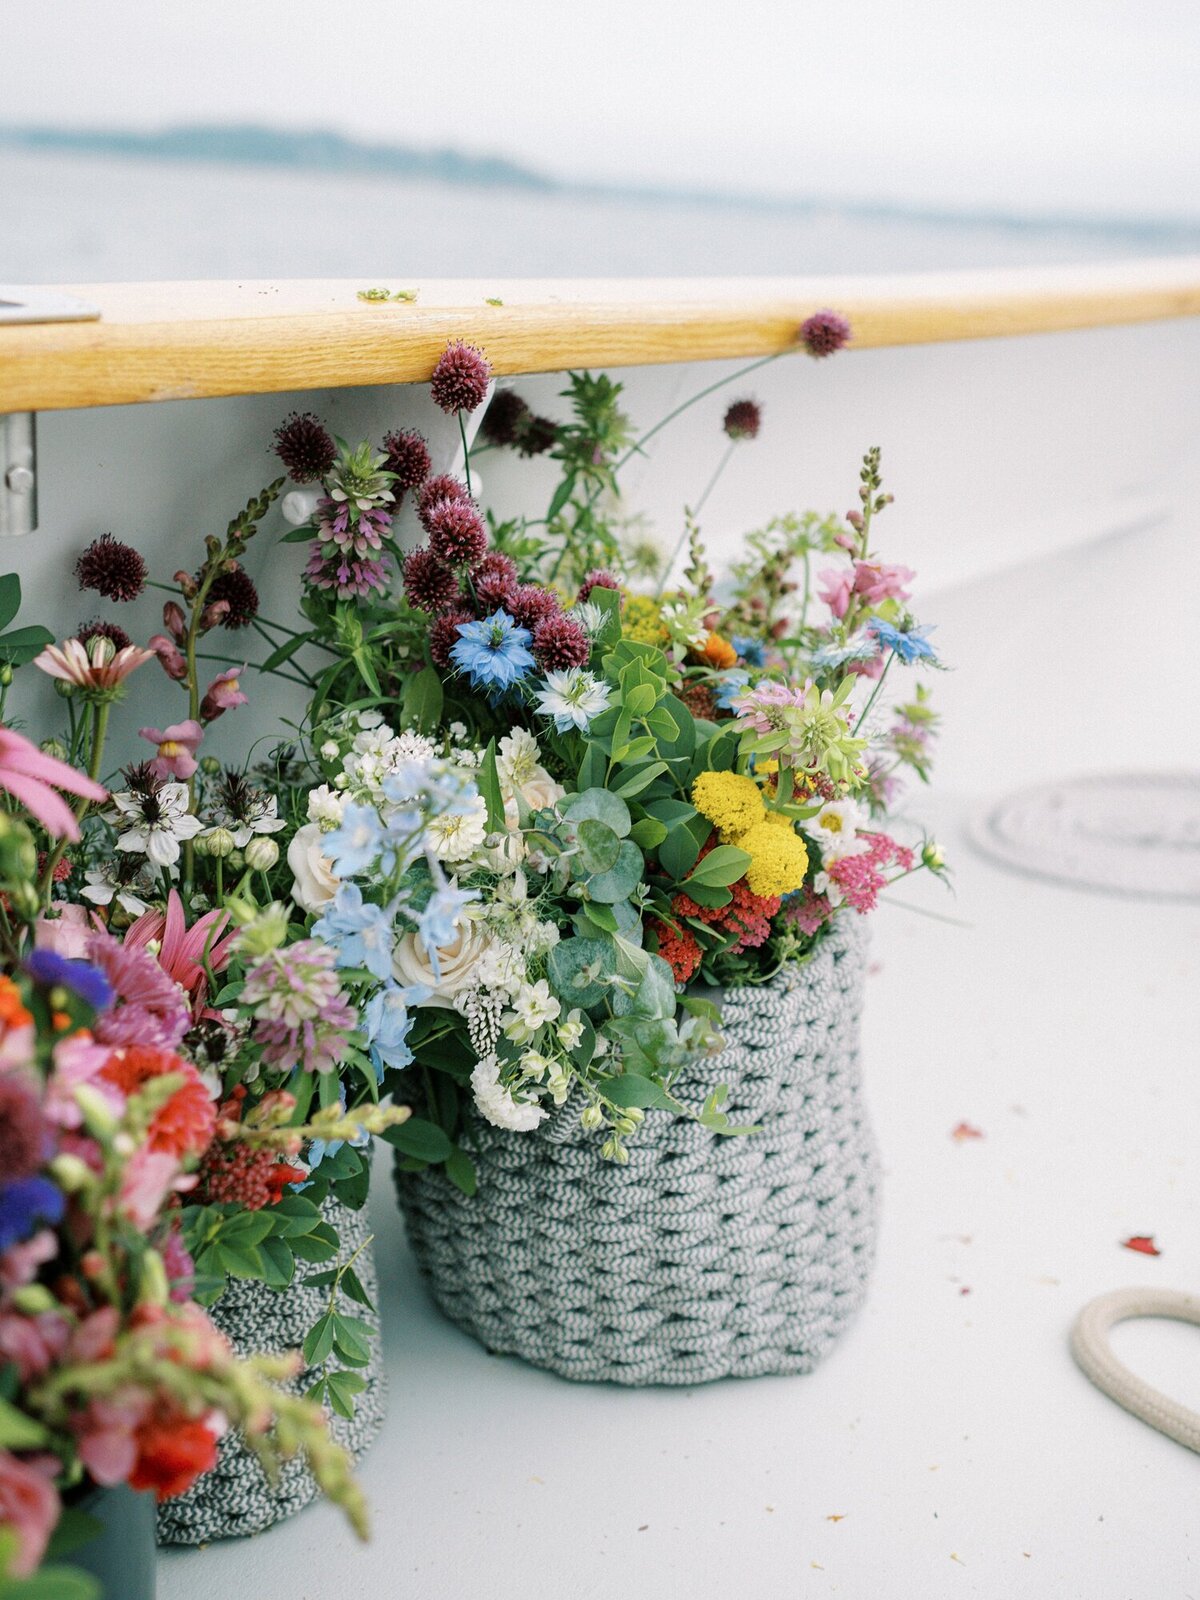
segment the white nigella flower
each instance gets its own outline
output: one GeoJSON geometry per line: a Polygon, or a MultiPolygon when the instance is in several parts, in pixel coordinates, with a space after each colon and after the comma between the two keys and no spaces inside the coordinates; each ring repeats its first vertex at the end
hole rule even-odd
{"type": "Polygon", "coordinates": [[[476,1106],[484,1117],[495,1126],[514,1131],[532,1131],[545,1119],[547,1112],[540,1105],[515,1101],[510,1090],[499,1082],[499,1063],[494,1053],[477,1062],[471,1080],[476,1106]]]}
{"type": "Polygon", "coordinates": [[[426,841],[435,856],[444,862],[464,862],[481,849],[487,834],[487,806],[484,799],[477,795],[469,802],[469,809],[459,812],[448,812],[430,818],[426,826],[426,841]]]}
{"type": "Polygon", "coordinates": [[[93,905],[107,906],[114,902],[131,916],[142,916],[149,908],[149,903],[161,890],[145,865],[140,866],[130,875],[122,869],[127,865],[116,858],[110,858],[85,872],[86,885],[80,892],[93,905]]]}
{"type": "Polygon", "coordinates": [[[542,979],[531,985],[525,985],[515,997],[512,1011],[505,1019],[504,1033],[513,1043],[525,1043],[534,1038],[546,1023],[555,1021],[561,1013],[561,1003],[551,992],[547,980],[542,979]]]}
{"type": "Polygon", "coordinates": [[[599,715],[608,705],[610,690],[608,685],[583,668],[574,667],[563,671],[546,672],[543,688],[537,691],[537,708],[542,714],[553,718],[557,732],[563,733],[572,728],[585,730],[593,718],[599,715]]]}
{"type": "Polygon", "coordinates": [[[590,601],[581,601],[572,606],[567,614],[582,627],[591,639],[595,639],[603,630],[608,619],[608,613],[598,605],[590,601]]]}
{"type": "Polygon", "coordinates": [[[869,824],[869,813],[863,805],[853,798],[827,801],[815,816],[805,819],[801,825],[804,832],[819,846],[823,863],[830,864],[849,855],[859,854],[869,848],[868,841],[857,837],[858,829],[869,824]]]}
{"type": "Polygon", "coordinates": [[[228,823],[236,848],[244,850],[254,836],[274,834],[286,826],[285,820],[277,816],[277,798],[255,791],[244,814],[239,818],[228,823]]]}
{"type": "Polygon", "coordinates": [[[496,760],[497,770],[503,787],[509,792],[523,789],[530,780],[541,771],[540,749],[535,738],[524,728],[517,727],[499,741],[496,760]]]}
{"type": "Polygon", "coordinates": [[[325,829],[332,829],[340,824],[348,797],[327,785],[321,785],[309,792],[307,807],[308,822],[318,823],[325,829]]]}
{"type": "Polygon", "coordinates": [[[155,867],[171,867],[179,860],[181,842],[193,839],[202,827],[201,820],[188,812],[188,787],[182,782],[165,782],[152,792],[142,794],[126,791],[112,795],[118,827],[124,828],[116,840],[116,849],[145,854],[155,867]]]}

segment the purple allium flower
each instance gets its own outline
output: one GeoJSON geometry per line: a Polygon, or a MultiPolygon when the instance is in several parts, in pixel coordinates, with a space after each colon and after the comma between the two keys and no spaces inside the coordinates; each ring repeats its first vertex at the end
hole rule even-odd
{"type": "Polygon", "coordinates": [[[428,637],[430,654],[433,663],[444,671],[450,671],[454,664],[451,657],[451,650],[459,640],[459,625],[472,620],[472,613],[467,609],[460,607],[449,611],[438,617],[431,626],[428,637]]]}
{"type": "Polygon", "coordinates": [[[416,431],[404,430],[388,434],[382,443],[386,454],[385,469],[394,475],[393,491],[398,495],[404,491],[418,488],[428,476],[431,468],[430,452],[423,436],[416,431]]]}
{"type": "Polygon", "coordinates": [[[479,612],[485,615],[500,609],[510,609],[516,594],[517,584],[501,570],[491,570],[485,571],[477,569],[472,575],[470,583],[479,612]]]}
{"type": "Polygon", "coordinates": [[[241,998],[254,1009],[253,1038],[263,1045],[263,1063],[288,1070],[298,1065],[303,1071],[323,1073],[337,1069],[347,1049],[349,1037],[357,1022],[357,1014],[340,986],[335,966],[335,951],[311,938],[271,952],[256,962],[247,975],[241,998]]]}
{"type": "Polygon", "coordinates": [[[488,443],[501,447],[508,447],[516,444],[523,427],[531,413],[528,404],[513,390],[500,390],[493,397],[480,426],[480,433],[488,443]]]}
{"type": "Polygon", "coordinates": [[[255,584],[241,566],[234,563],[231,570],[225,570],[217,574],[209,588],[207,599],[207,606],[218,606],[224,601],[229,609],[217,619],[220,625],[232,631],[247,627],[258,614],[259,598],[255,584]]]}
{"type": "Polygon", "coordinates": [[[79,629],[75,635],[86,648],[93,638],[101,637],[110,641],[117,652],[131,646],[133,641],[126,631],[117,624],[101,619],[93,619],[79,629]]]}
{"type": "Polygon", "coordinates": [[[335,440],[314,413],[292,413],[275,432],[274,450],[296,483],[306,483],[322,478],[333,465],[337,457],[335,440]]]}
{"type": "Polygon", "coordinates": [[[499,577],[514,586],[518,583],[519,575],[516,563],[509,555],[497,550],[489,550],[484,556],[475,570],[474,576],[476,580],[482,577],[499,577]]]}
{"type": "Polygon", "coordinates": [[[519,585],[515,592],[510,612],[517,622],[532,632],[539,622],[561,613],[561,605],[558,598],[553,592],[533,583],[519,585]]]}
{"type": "Polygon", "coordinates": [[[47,1128],[33,1083],[17,1072],[0,1073],[0,1181],[8,1182],[33,1175],[43,1164],[47,1155],[47,1128]]]}
{"type": "Polygon", "coordinates": [[[461,500],[474,504],[463,482],[449,474],[440,474],[429,478],[421,485],[417,503],[417,515],[428,532],[428,524],[426,520],[433,508],[443,500],[461,500]]]}
{"type": "Polygon", "coordinates": [[[473,411],[484,401],[491,376],[491,367],[486,357],[480,350],[461,341],[451,341],[439,359],[432,374],[430,390],[432,399],[445,413],[453,415],[473,411]]]}
{"type": "Polygon", "coordinates": [[[91,543],[79,557],[75,569],[80,588],[94,590],[112,601],[127,602],[137,598],[144,590],[147,572],[146,563],[140,554],[130,546],[114,539],[112,533],[107,533],[91,543]]]}
{"type": "Polygon", "coordinates": [[[433,615],[443,613],[456,602],[460,594],[456,575],[425,546],[409,552],[405,559],[403,570],[403,585],[405,594],[410,604],[433,615]]]}
{"type": "Polygon", "coordinates": [[[429,536],[429,546],[435,557],[450,567],[475,567],[488,549],[488,536],[485,522],[471,500],[446,500],[438,502],[429,509],[425,521],[429,536]]]}
{"type": "Polygon", "coordinates": [[[761,421],[761,409],[757,402],[750,399],[743,399],[732,403],[726,411],[722,427],[728,438],[735,441],[755,439],[760,431],[761,421]]]}
{"type": "Polygon", "coordinates": [[[559,671],[586,665],[590,656],[590,644],[586,632],[578,622],[563,614],[549,616],[538,622],[533,631],[532,649],[538,665],[544,672],[559,671]]]}
{"type": "Polygon", "coordinates": [[[87,956],[92,965],[100,970],[117,995],[113,1007],[98,1017],[91,1031],[98,1042],[112,1046],[145,1045],[171,1049],[177,1047],[192,1022],[185,993],[145,949],[122,945],[108,933],[97,930],[89,938],[87,956]]]}
{"type": "Polygon", "coordinates": [[[580,603],[588,600],[593,589],[598,587],[613,590],[619,590],[619,583],[615,576],[606,569],[592,569],[585,576],[578,590],[577,599],[580,603]]]}
{"type": "Polygon", "coordinates": [[[803,322],[799,330],[799,338],[811,356],[823,359],[843,348],[851,339],[851,324],[837,312],[827,309],[816,312],[803,322]]]}

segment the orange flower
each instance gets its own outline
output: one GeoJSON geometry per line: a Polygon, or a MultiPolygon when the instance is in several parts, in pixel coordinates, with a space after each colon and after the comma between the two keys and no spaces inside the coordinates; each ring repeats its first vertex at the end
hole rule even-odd
{"type": "Polygon", "coordinates": [[[737,653],[732,644],[722,636],[715,632],[709,632],[701,654],[706,663],[717,669],[725,669],[734,666],[738,659],[737,653]]]}
{"type": "Polygon", "coordinates": [[[115,1085],[127,1096],[133,1095],[147,1080],[169,1074],[181,1077],[183,1081],[166,1102],[154,1113],[148,1132],[147,1147],[150,1151],[179,1157],[203,1154],[214,1136],[216,1121],[216,1108],[196,1068],[172,1051],[152,1046],[130,1046],[112,1051],[100,1075],[115,1085]]]}

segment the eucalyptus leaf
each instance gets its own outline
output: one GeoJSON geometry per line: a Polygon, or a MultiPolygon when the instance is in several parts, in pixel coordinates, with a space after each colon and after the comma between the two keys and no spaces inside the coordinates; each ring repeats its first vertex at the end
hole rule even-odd
{"type": "Polygon", "coordinates": [[[593,900],[609,904],[628,899],[641,881],[644,870],[644,862],[641,852],[635,844],[627,839],[622,841],[616,864],[609,870],[589,878],[586,885],[588,895],[593,900]]]}

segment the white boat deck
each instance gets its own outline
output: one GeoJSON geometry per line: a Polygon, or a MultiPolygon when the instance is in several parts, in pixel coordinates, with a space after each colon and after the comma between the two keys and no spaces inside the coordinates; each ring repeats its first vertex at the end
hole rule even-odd
{"type": "MultiPolygon", "coordinates": [[[[510,1359],[491,1358],[429,1306],[407,1251],[382,1162],[374,1205],[392,1394],[390,1417],[361,1474],[375,1511],[375,1541],[358,1549],[333,1511],[320,1505],[255,1540],[162,1555],[160,1600],[333,1600],[411,1596],[416,1600],[580,1600],[617,1593],[629,1600],[794,1600],[798,1597],[1172,1600],[1200,1593],[1194,1515],[1200,1462],[1102,1398],[1071,1364],[1066,1333],[1083,1302],[1119,1284],[1200,1287],[1195,1166],[1200,923],[1196,902],[1155,903],[1073,890],[1006,873],[975,855],[960,835],[974,807],[1024,783],[1081,772],[1197,766],[1195,630],[1187,618],[1192,532],[1180,522],[975,583],[925,606],[955,672],[937,685],[947,717],[937,818],[956,870],[956,898],[923,883],[903,896],[968,924],[963,928],[897,908],[879,911],[865,1030],[869,1096],[886,1166],[881,1252],[867,1308],[824,1366],[811,1377],[729,1382],[681,1392],[575,1386],[510,1359]],[[1153,1234],[1163,1254],[1153,1259],[1120,1248],[1130,1234],[1153,1234]],[[965,1121],[985,1136],[956,1142],[951,1131],[965,1121]]],[[[1196,1330],[1166,1322],[1118,1329],[1117,1352],[1176,1398],[1200,1408],[1196,1330]]]]}

